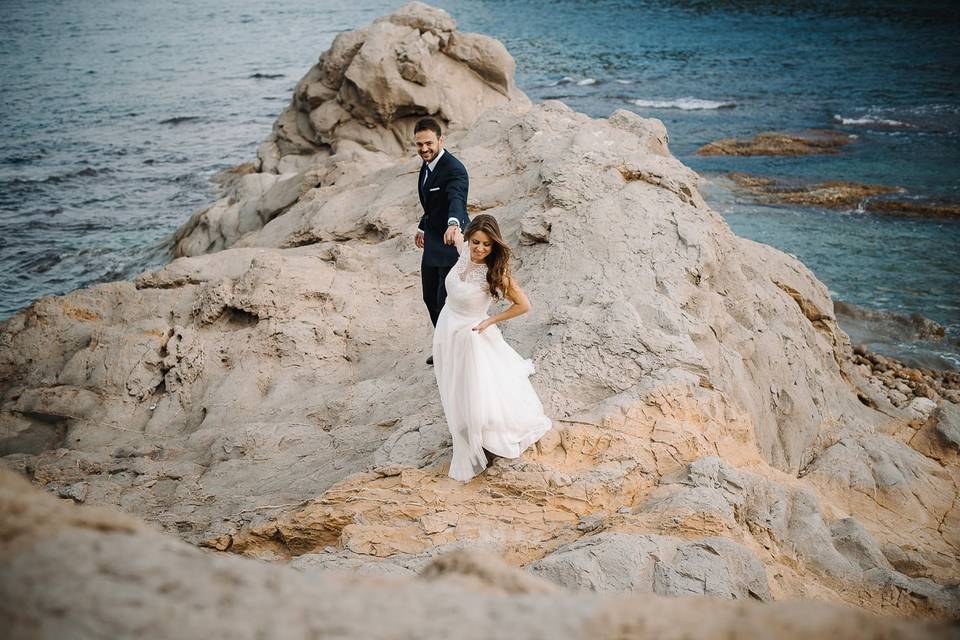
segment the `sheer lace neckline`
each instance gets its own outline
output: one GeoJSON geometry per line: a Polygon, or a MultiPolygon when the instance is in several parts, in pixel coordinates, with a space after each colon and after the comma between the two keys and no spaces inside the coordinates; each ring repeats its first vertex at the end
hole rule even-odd
{"type": "Polygon", "coordinates": [[[465,247],[460,257],[461,265],[457,271],[459,279],[463,282],[486,282],[487,267],[486,263],[474,263],[469,256],[469,249],[465,247]]]}

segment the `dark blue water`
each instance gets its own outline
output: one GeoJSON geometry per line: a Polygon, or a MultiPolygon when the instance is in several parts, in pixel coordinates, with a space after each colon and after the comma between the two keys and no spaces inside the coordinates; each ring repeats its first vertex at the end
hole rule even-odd
{"type": "MultiPolygon", "coordinates": [[[[875,218],[863,214],[753,205],[730,193],[718,176],[732,170],[789,178],[852,180],[901,186],[914,196],[960,200],[960,11],[950,3],[840,2],[533,2],[435,1],[455,16],[463,30],[484,32],[502,40],[517,59],[517,84],[534,99],[558,98],[589,115],[603,117],[620,107],[664,120],[675,155],[708,178],[707,197],[737,232],[796,254],[843,300],[906,314],[921,313],[947,326],[952,337],[960,336],[960,224],[875,218]],[[700,158],[694,151],[707,141],[769,130],[828,128],[858,136],[841,155],[798,158],[700,158]]],[[[171,2],[4,0],[0,47],[4,96],[0,111],[0,318],[43,296],[100,281],[125,278],[168,259],[164,240],[191,212],[215,197],[207,178],[220,169],[252,159],[296,83],[338,32],[368,23],[400,3],[359,0],[349,4],[315,0],[171,2]]],[[[956,345],[911,344],[907,336],[889,348],[938,352],[960,366],[956,345]]]]}

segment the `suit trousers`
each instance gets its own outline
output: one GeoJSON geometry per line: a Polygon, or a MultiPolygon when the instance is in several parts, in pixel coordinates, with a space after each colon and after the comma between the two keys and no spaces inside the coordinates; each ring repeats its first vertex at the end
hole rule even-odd
{"type": "Polygon", "coordinates": [[[445,279],[453,266],[431,266],[421,265],[421,272],[423,299],[429,313],[432,324],[436,326],[441,311],[445,303],[447,293],[445,286],[445,279]]]}

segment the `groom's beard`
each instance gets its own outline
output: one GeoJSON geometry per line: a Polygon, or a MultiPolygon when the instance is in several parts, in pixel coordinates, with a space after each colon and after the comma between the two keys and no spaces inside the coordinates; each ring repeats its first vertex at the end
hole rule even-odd
{"type": "Polygon", "coordinates": [[[432,151],[418,153],[424,162],[429,164],[431,162],[436,158],[440,151],[440,149],[437,149],[436,152],[430,152],[432,151]]]}

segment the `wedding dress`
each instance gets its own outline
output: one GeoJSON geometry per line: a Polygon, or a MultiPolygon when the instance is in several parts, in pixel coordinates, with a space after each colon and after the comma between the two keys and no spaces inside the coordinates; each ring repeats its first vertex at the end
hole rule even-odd
{"type": "Polygon", "coordinates": [[[496,324],[479,333],[472,329],[485,319],[492,299],[486,280],[487,266],[472,262],[468,245],[462,244],[458,261],[445,280],[447,297],[436,326],[433,341],[434,367],[442,403],[453,442],[453,456],[448,476],[466,482],[488,466],[484,450],[508,458],[515,458],[551,428],[551,420],[544,415],[542,405],[528,378],[534,371],[533,362],[518,355],[504,340],[496,324]]]}

